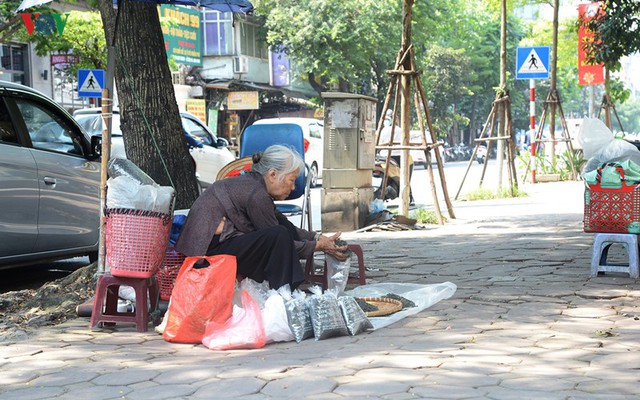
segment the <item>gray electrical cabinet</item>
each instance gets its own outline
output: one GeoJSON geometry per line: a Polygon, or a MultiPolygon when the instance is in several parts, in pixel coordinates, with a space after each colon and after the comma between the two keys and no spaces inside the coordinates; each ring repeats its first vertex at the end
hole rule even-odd
{"type": "Polygon", "coordinates": [[[375,155],[376,99],[366,96],[337,92],[325,92],[322,96],[324,100],[324,166],[323,170],[321,215],[322,231],[329,232],[355,230],[362,227],[369,212],[369,205],[373,199],[372,177],[375,155]]]}

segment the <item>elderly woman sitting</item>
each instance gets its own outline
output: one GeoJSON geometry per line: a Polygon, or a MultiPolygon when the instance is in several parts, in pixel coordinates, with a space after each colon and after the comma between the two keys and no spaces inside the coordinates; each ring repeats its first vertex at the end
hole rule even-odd
{"type": "Polygon", "coordinates": [[[312,257],[315,251],[323,251],[345,261],[347,246],[336,246],[335,242],[340,236],[339,232],[330,237],[297,228],[275,209],[274,200],[284,200],[294,188],[296,178],[304,168],[304,162],[298,153],[286,146],[273,145],[261,153],[254,153],[252,170],[243,175],[214,182],[194,203],[176,244],[176,249],[188,256],[227,254],[236,256],[238,274],[260,282],[267,280],[271,288],[278,288],[288,283],[292,290],[305,280],[300,259],[312,257]]]}

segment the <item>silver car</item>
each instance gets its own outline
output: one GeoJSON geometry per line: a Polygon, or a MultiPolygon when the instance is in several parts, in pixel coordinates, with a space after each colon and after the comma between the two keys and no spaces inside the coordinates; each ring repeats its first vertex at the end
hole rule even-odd
{"type": "Polygon", "coordinates": [[[97,258],[99,230],[99,191],[101,171],[98,156],[93,153],[91,140],[65,110],[46,96],[26,86],[0,81],[0,268],[39,261],[87,255],[93,260],[97,258]]]}

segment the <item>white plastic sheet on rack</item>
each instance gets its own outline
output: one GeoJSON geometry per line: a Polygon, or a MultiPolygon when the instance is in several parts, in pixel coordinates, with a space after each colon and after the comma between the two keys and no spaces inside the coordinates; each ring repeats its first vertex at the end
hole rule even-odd
{"type": "Polygon", "coordinates": [[[417,307],[406,308],[389,316],[369,318],[375,330],[388,326],[408,316],[413,315],[428,308],[442,300],[452,297],[457,289],[456,285],[450,282],[446,282],[438,284],[430,284],[426,285],[422,284],[404,283],[378,283],[359,286],[345,293],[354,297],[381,297],[391,293],[404,297],[414,302],[417,307]]]}

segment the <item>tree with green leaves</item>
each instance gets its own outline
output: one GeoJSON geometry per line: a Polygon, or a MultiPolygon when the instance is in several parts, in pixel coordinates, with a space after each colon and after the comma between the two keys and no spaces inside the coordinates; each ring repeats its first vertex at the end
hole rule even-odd
{"type": "Polygon", "coordinates": [[[69,67],[69,73],[75,75],[78,69],[105,69],[107,60],[105,38],[103,34],[95,34],[103,32],[101,17],[99,12],[93,11],[70,11],[66,20],[66,24],[62,35],[43,34],[36,31],[31,36],[23,29],[16,33],[16,39],[33,43],[35,51],[38,56],[47,56],[53,53],[67,53],[71,52],[78,57],[78,63],[69,67]]]}
{"type": "MultiPolygon", "coordinates": [[[[281,45],[291,56],[295,63],[319,94],[333,87],[343,90],[376,97],[382,106],[389,83],[389,76],[386,71],[393,69],[400,45],[402,29],[401,0],[313,0],[302,2],[291,0],[264,0],[256,4],[256,14],[265,17],[265,35],[270,45],[281,45]]],[[[447,1],[439,0],[428,3],[418,2],[413,7],[412,42],[415,49],[417,66],[424,71],[423,79],[429,79],[431,67],[426,67],[428,50],[435,45],[455,49],[472,47],[472,43],[460,44],[475,36],[468,21],[477,22],[476,14],[481,10],[480,1],[468,2],[460,0],[447,1]]],[[[440,96],[440,92],[432,92],[426,87],[429,100],[440,96]]],[[[470,75],[479,70],[472,65],[466,73],[470,75]]],[[[449,65],[440,65],[439,69],[446,69],[449,65]]],[[[450,103],[447,107],[456,107],[450,103]]]]}
{"type": "Polygon", "coordinates": [[[6,42],[8,40],[22,27],[21,16],[15,12],[22,2],[19,0],[3,0],[0,4],[0,43],[6,42]]]}
{"type": "Polygon", "coordinates": [[[601,11],[588,21],[581,19],[577,22],[593,33],[593,40],[586,43],[584,49],[587,54],[587,60],[597,64],[603,63],[606,72],[605,79],[605,90],[604,101],[607,105],[604,120],[607,125],[612,126],[609,105],[617,103],[622,104],[627,100],[630,94],[619,79],[611,79],[610,72],[619,71],[621,66],[620,61],[623,57],[640,51],[640,37],[637,32],[640,21],[640,3],[636,0],[602,0],[601,5],[601,11]]]}
{"type": "Polygon", "coordinates": [[[449,142],[454,142],[453,137],[458,136],[455,127],[468,125],[469,119],[461,114],[456,106],[464,96],[468,96],[472,94],[466,85],[470,74],[470,59],[466,55],[464,49],[452,49],[435,45],[429,49],[426,56],[424,84],[432,103],[430,109],[433,120],[434,129],[443,135],[449,132],[449,142]]]}
{"type": "MultiPolygon", "coordinates": [[[[584,101],[586,88],[576,85],[578,75],[577,70],[578,62],[576,48],[577,39],[576,18],[569,18],[559,22],[558,30],[558,39],[557,62],[556,66],[557,88],[560,94],[565,115],[584,115],[586,111],[584,101]]],[[[521,42],[521,46],[547,46],[551,43],[553,26],[551,21],[539,19],[531,23],[528,35],[521,42]]],[[[538,98],[546,98],[549,88],[549,80],[539,80],[537,85],[538,98]]]]}
{"type": "Polygon", "coordinates": [[[392,68],[399,44],[401,31],[400,2],[387,0],[311,0],[302,2],[295,0],[266,0],[256,4],[256,14],[264,16],[267,42],[271,45],[281,45],[285,52],[289,53],[299,69],[304,72],[310,84],[319,94],[333,85],[344,91],[364,92],[366,94],[384,93],[388,80],[384,71],[392,68]]]}
{"type": "Polygon", "coordinates": [[[625,56],[640,51],[640,36],[637,29],[640,25],[640,3],[636,0],[601,0],[603,11],[585,23],[585,27],[594,33],[594,40],[586,44],[585,48],[595,63],[604,63],[605,67],[612,70],[619,66],[620,59],[625,56]]]}
{"type": "MultiPolygon", "coordinates": [[[[468,119],[469,123],[464,135],[464,143],[474,145],[473,141],[485,122],[496,96],[496,89],[499,85],[500,79],[499,59],[500,55],[500,21],[499,8],[485,1],[465,2],[464,7],[458,7],[455,28],[444,32],[437,40],[439,45],[454,48],[464,49],[469,62],[465,77],[465,85],[469,91],[469,95],[460,98],[456,107],[458,113],[468,119]]],[[[528,102],[526,109],[517,106],[526,102],[525,84],[514,79],[514,74],[507,70],[506,79],[507,86],[512,100],[514,126],[526,127],[528,120],[528,102]]],[[[516,18],[508,18],[507,23],[507,66],[515,65],[515,50],[524,35],[524,28],[520,20],[516,18]]],[[[430,74],[427,68],[425,76],[430,74]]],[[[430,94],[430,99],[435,94],[430,94]]]]}
{"type": "Polygon", "coordinates": [[[627,132],[631,132],[640,133],[640,100],[633,100],[631,101],[627,101],[620,105],[617,110],[622,124],[627,132]]]}

